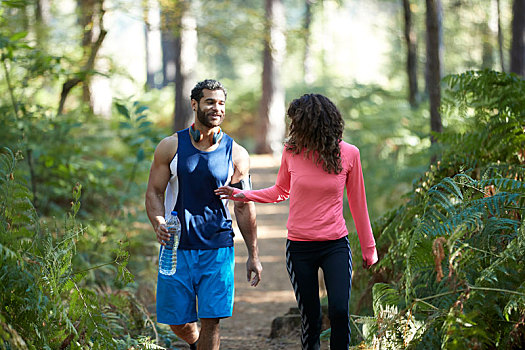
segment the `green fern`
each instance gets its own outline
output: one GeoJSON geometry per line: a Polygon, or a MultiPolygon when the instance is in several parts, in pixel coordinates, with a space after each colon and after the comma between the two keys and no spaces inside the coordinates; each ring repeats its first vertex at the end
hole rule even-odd
{"type": "MultiPolygon", "coordinates": [[[[82,240],[86,229],[76,217],[80,207],[81,187],[78,183],[74,188],[71,208],[62,223],[41,224],[32,204],[30,194],[22,183],[18,182],[15,174],[17,157],[8,149],[4,149],[0,156],[0,204],[4,210],[0,214],[0,321],[0,349],[37,349],[78,348],[103,349],[125,349],[140,345],[149,346],[154,343],[146,335],[158,337],[158,332],[144,308],[130,294],[121,294],[128,306],[119,311],[111,308],[120,292],[93,288],[86,284],[87,272],[96,270],[99,266],[81,270],[76,269],[77,243],[82,240]]],[[[101,266],[115,265],[118,272],[115,279],[122,288],[134,278],[126,268],[128,257],[125,241],[114,251],[115,259],[101,266]]]]}
{"type": "Polygon", "coordinates": [[[517,349],[525,346],[525,286],[525,245],[523,235],[523,211],[525,207],[525,177],[523,147],[525,139],[522,127],[525,123],[525,82],[515,76],[491,71],[481,71],[451,76],[443,80],[450,86],[444,95],[443,110],[446,114],[455,114],[466,120],[463,131],[448,130],[437,136],[442,146],[442,158],[416,181],[406,203],[388,214],[388,219],[373,229],[379,233],[378,247],[386,253],[379,265],[384,277],[387,272],[389,285],[378,285],[374,290],[375,322],[380,322],[384,308],[398,307],[397,312],[389,316],[389,322],[383,322],[375,335],[388,334],[404,347],[420,349],[435,348],[459,349],[472,348],[492,348],[517,349]],[[407,314],[422,324],[409,339],[403,331],[407,314]]]}

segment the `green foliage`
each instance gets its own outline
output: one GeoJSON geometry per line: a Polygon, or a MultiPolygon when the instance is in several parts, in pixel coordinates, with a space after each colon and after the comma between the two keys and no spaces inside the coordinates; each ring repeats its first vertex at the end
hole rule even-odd
{"type": "MultiPolygon", "coordinates": [[[[106,287],[90,287],[85,285],[86,270],[79,271],[74,262],[77,251],[77,242],[81,241],[86,228],[76,219],[80,207],[81,187],[78,183],[73,189],[71,208],[63,222],[55,222],[53,227],[42,223],[31,201],[31,195],[26,186],[15,177],[16,158],[10,149],[4,148],[0,156],[0,250],[0,332],[2,336],[1,349],[51,349],[60,348],[127,349],[132,346],[153,344],[147,336],[157,336],[156,329],[144,308],[131,293],[124,290],[114,291],[106,287]]],[[[125,267],[128,257],[124,244],[115,253],[115,260],[110,263],[120,266],[116,277],[124,288],[132,279],[125,267]]]]}
{"type": "MultiPolygon", "coordinates": [[[[137,174],[145,173],[146,155],[152,153],[154,146],[158,141],[156,134],[148,115],[148,107],[139,102],[120,101],[115,105],[118,112],[109,120],[95,119],[83,105],[58,116],[48,98],[45,105],[37,99],[39,86],[43,81],[63,79],[67,72],[61,65],[63,58],[51,56],[24,42],[25,33],[17,33],[7,37],[0,32],[0,46],[3,72],[7,79],[7,93],[0,101],[0,136],[6,146],[19,150],[25,161],[21,165],[20,171],[30,184],[33,202],[40,213],[52,215],[59,211],[69,200],[69,188],[72,183],[81,182],[85,188],[83,200],[85,204],[80,216],[99,210],[104,213],[118,213],[127,201],[137,197],[137,174]],[[111,209],[107,206],[113,203],[119,203],[111,209]]],[[[55,95],[50,100],[59,101],[55,95]]]]}
{"type": "MultiPolygon", "coordinates": [[[[161,340],[168,345],[174,336],[169,330],[157,329],[148,310],[136,293],[137,284],[129,268],[130,254],[138,250],[137,244],[146,245],[143,240],[131,240],[137,230],[132,226],[137,220],[137,204],[142,196],[149,156],[158,140],[148,114],[148,108],[139,101],[120,100],[115,105],[115,112],[110,119],[95,118],[82,102],[60,115],[56,114],[54,103],[59,101],[58,92],[53,93],[52,83],[64,79],[67,73],[61,65],[63,58],[51,56],[27,43],[24,33],[7,35],[2,27],[0,31],[1,75],[6,78],[0,86],[4,93],[0,98],[0,138],[4,147],[0,159],[0,260],[0,349],[17,349],[96,348],[105,349],[153,348],[161,340]],[[43,90],[49,96],[44,99],[37,97],[43,90]]],[[[151,263],[132,263],[151,274],[151,263]]]]}
{"type": "Polygon", "coordinates": [[[457,113],[456,118],[464,120],[464,128],[446,130],[442,135],[436,135],[441,144],[442,157],[414,185],[413,191],[407,195],[408,202],[387,214],[377,226],[379,252],[382,257],[376,272],[387,284],[376,284],[373,289],[374,309],[375,317],[367,321],[367,342],[380,343],[382,348],[444,348],[448,349],[489,348],[518,349],[524,347],[525,323],[525,268],[522,263],[525,255],[525,235],[523,217],[525,190],[523,159],[523,128],[525,112],[525,81],[515,76],[491,71],[480,71],[451,76],[445,79],[448,88],[443,109],[448,115],[457,113]]]}

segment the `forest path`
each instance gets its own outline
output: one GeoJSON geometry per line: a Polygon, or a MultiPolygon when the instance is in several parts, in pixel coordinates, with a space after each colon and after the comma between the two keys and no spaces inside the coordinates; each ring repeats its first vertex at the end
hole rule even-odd
{"type": "MultiPolygon", "coordinates": [[[[296,332],[285,337],[269,339],[273,319],[284,314],[292,307],[296,307],[296,302],[286,269],[285,260],[286,224],[288,213],[288,201],[275,204],[256,204],[258,234],[259,254],[263,269],[262,282],[256,287],[251,287],[246,278],[246,271],[247,249],[236,224],[234,224],[235,230],[235,303],[233,317],[220,321],[221,333],[221,350],[245,350],[252,349],[275,350],[281,349],[294,350],[300,350],[300,333],[296,332]]],[[[280,159],[276,159],[269,155],[251,155],[251,174],[254,190],[270,186],[274,184],[279,167],[280,159]]],[[[188,349],[185,345],[177,342],[176,347],[180,349],[188,349]]],[[[322,349],[328,349],[326,342],[322,342],[322,349]]],[[[229,205],[233,216],[233,203],[229,205]]]]}
{"type": "MultiPolygon", "coordinates": [[[[231,318],[221,321],[221,349],[300,349],[299,338],[293,339],[294,343],[284,339],[269,340],[272,320],[276,317],[281,316],[296,304],[293,292],[286,269],[285,261],[286,223],[288,215],[288,201],[275,204],[256,204],[259,249],[260,259],[263,266],[262,280],[258,286],[254,288],[247,281],[246,272],[247,250],[243,239],[236,225],[235,248],[236,253],[235,268],[235,285],[236,289],[234,314],[231,318]]],[[[251,174],[254,190],[274,185],[279,166],[279,160],[267,155],[252,155],[251,160],[251,174]]],[[[233,214],[233,203],[229,205],[233,214]]]]}

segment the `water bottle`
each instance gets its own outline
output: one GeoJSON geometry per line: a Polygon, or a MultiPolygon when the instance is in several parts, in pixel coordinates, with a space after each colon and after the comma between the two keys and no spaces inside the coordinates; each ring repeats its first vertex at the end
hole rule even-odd
{"type": "Polygon", "coordinates": [[[181,230],[181,225],[177,215],[177,211],[172,211],[168,218],[167,217],[166,226],[170,234],[170,239],[165,245],[161,246],[159,264],[159,273],[166,275],[172,275],[175,273],[176,269],[177,258],[176,254],[179,243],[180,234],[181,230]]]}

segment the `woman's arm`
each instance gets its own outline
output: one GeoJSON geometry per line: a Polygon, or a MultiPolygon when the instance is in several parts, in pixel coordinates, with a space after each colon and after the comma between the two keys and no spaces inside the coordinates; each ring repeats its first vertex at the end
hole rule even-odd
{"type": "Polygon", "coordinates": [[[378,259],[375,241],[372,230],[368,213],[365,189],[359,151],[356,147],[355,152],[351,157],[352,167],[347,176],[346,184],[350,210],[355,224],[361,247],[363,259],[363,266],[367,268],[376,263],[378,259]]]}
{"type": "Polygon", "coordinates": [[[281,163],[277,176],[276,183],[275,185],[267,188],[256,190],[241,190],[228,186],[224,186],[217,189],[215,193],[223,198],[231,199],[237,201],[247,202],[252,201],[262,203],[276,203],[288,199],[290,192],[290,173],[288,168],[288,164],[286,151],[284,151],[282,156],[281,163]]]}
{"type": "Polygon", "coordinates": [[[289,196],[289,192],[276,184],[274,186],[258,190],[240,190],[236,188],[229,186],[223,186],[214,191],[217,195],[221,196],[221,199],[231,199],[237,201],[248,202],[252,201],[260,203],[275,203],[286,200],[289,196]]]}

